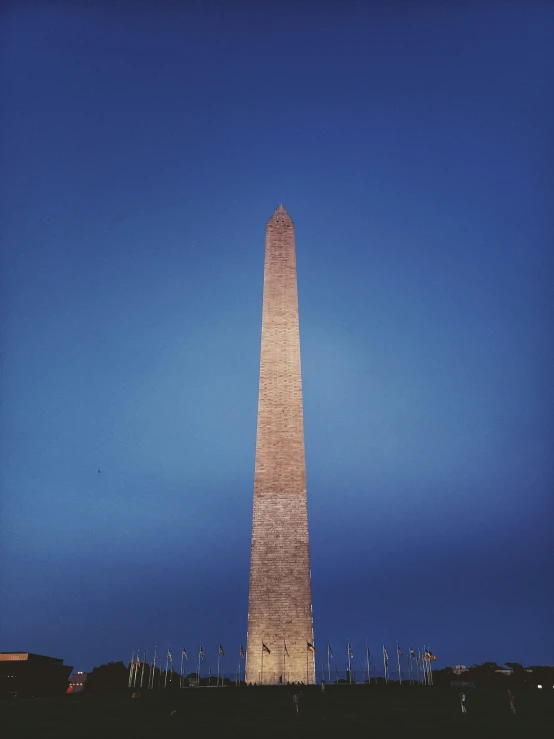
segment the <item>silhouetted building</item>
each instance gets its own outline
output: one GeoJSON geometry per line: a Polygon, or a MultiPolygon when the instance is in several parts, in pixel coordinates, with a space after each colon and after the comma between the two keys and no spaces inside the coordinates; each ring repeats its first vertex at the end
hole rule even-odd
{"type": "Polygon", "coordinates": [[[71,675],[69,679],[69,686],[67,690],[68,693],[77,693],[82,691],[87,677],[87,673],[79,671],[71,675]]]}
{"type": "Polygon", "coordinates": [[[47,696],[63,694],[67,691],[69,676],[73,668],[63,664],[63,659],[56,658],[24,652],[1,652],[0,657],[0,697],[30,697],[47,696]]]}
{"type": "Polygon", "coordinates": [[[255,470],[246,667],[246,682],[258,684],[296,682],[315,683],[306,482],[295,241],[294,224],[283,206],[279,205],[267,224],[266,235],[260,370],[255,470]]]}
{"type": "Polygon", "coordinates": [[[465,665],[453,665],[451,669],[454,674],[458,675],[469,670],[468,669],[465,665]]]}

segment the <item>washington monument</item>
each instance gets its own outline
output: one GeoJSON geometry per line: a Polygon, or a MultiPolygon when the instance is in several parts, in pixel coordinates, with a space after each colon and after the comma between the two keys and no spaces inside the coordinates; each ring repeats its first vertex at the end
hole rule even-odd
{"type": "Polygon", "coordinates": [[[298,304],[294,224],[283,206],[279,205],[266,226],[266,236],[260,371],[256,449],[247,644],[246,681],[254,683],[296,682],[315,683],[315,670],[309,551],[298,304]]]}

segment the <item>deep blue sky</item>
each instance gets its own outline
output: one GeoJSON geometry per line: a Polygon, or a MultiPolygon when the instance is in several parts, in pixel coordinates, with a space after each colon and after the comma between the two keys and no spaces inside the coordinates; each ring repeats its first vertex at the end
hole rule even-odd
{"type": "Polygon", "coordinates": [[[19,2],[2,9],[1,37],[2,407],[1,425],[2,539],[1,649],[50,653],[83,670],[145,646],[203,648],[213,660],[221,641],[235,666],[239,643],[245,643],[262,296],[265,223],[281,201],[296,223],[315,636],[320,665],[328,638],[342,668],[349,639],[361,664],[363,644],[431,646],[441,665],[489,660],[554,664],[551,523],[553,423],[553,255],[554,7],[547,2],[447,3],[420,2],[264,4],[32,3],[19,2]]]}

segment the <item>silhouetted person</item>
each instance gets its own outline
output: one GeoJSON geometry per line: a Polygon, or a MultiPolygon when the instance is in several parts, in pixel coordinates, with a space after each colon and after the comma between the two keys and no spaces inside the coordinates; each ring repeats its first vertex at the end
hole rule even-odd
{"type": "Polygon", "coordinates": [[[461,710],[463,714],[467,714],[467,702],[465,693],[461,693],[460,695],[461,701],[461,710]]]}
{"type": "Polygon", "coordinates": [[[516,716],[515,701],[515,697],[511,691],[512,690],[508,689],[508,695],[510,706],[511,713],[516,716]]]}

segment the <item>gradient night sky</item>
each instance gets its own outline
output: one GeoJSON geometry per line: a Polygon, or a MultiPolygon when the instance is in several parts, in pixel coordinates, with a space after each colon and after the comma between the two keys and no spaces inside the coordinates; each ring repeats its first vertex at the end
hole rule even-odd
{"type": "Polygon", "coordinates": [[[265,223],[282,201],[296,225],[313,595],[318,672],[328,638],[343,669],[350,638],[359,670],[366,636],[373,648],[427,644],[439,656],[438,665],[489,660],[554,664],[551,523],[553,420],[553,257],[554,6],[544,2],[459,3],[408,2],[279,5],[124,3],[19,3],[2,10],[1,112],[2,328],[2,650],[27,650],[57,656],[84,670],[144,647],[204,649],[213,662],[221,641],[234,671],[240,641],[245,644],[256,424],[265,223]]]}

